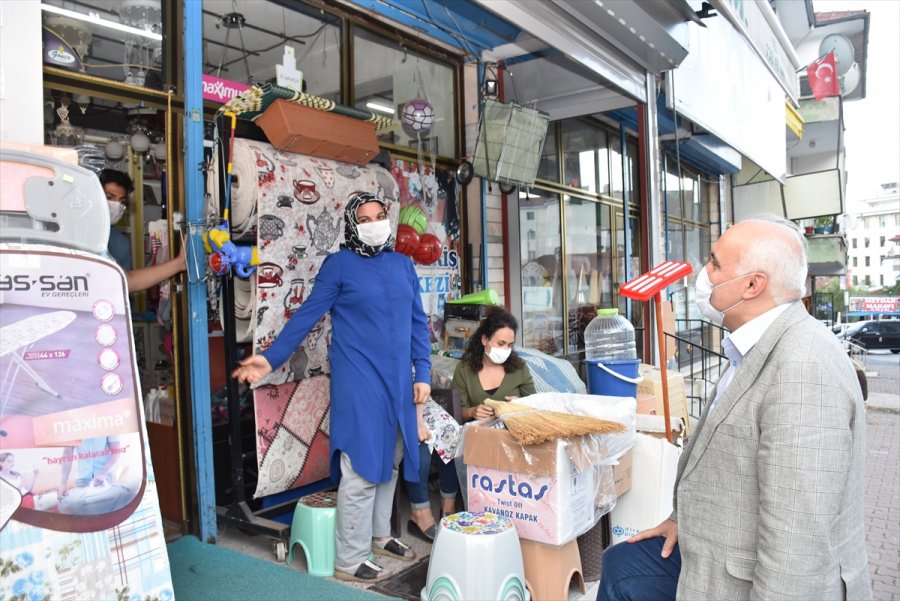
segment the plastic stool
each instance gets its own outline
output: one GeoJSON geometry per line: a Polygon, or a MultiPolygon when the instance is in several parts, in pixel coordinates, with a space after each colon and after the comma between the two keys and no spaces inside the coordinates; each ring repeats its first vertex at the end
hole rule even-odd
{"type": "Polygon", "coordinates": [[[421,601],[450,601],[462,599],[477,599],[481,601],[528,601],[530,596],[525,585],[525,574],[518,537],[510,519],[490,513],[477,513],[461,512],[442,518],[433,544],[426,585],[421,592],[421,601]]]}
{"type": "Polygon", "coordinates": [[[299,543],[305,553],[308,573],[315,576],[329,577],[334,575],[335,546],[336,491],[325,491],[306,496],[299,499],[295,509],[292,522],[289,547],[286,560],[289,565],[292,561],[295,544],[299,543]]]}
{"type": "Polygon", "coordinates": [[[522,539],[520,542],[525,571],[525,579],[533,601],[555,601],[568,599],[571,580],[574,576],[582,594],[586,591],[577,541],[573,540],[561,546],[555,546],[522,539]]]}

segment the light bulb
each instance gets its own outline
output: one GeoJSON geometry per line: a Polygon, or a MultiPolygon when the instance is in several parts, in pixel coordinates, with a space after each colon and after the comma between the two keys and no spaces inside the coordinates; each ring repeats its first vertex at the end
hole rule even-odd
{"type": "Polygon", "coordinates": [[[124,156],[125,150],[122,144],[117,139],[110,139],[105,146],[105,153],[108,158],[115,161],[120,159],[124,156]]]}
{"type": "Polygon", "coordinates": [[[146,152],[150,147],[150,138],[140,130],[131,136],[130,145],[134,151],[140,153],[146,152]]]}
{"type": "Polygon", "coordinates": [[[166,146],[165,141],[160,141],[153,145],[151,150],[154,157],[158,161],[162,161],[166,160],[166,153],[167,149],[166,146]]]}

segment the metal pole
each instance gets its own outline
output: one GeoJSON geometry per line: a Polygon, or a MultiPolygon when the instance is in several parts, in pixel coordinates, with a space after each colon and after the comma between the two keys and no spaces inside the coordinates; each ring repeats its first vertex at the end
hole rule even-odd
{"type": "MultiPolygon", "coordinates": [[[[189,277],[187,294],[189,316],[188,325],[191,383],[190,394],[194,440],[194,475],[200,540],[215,543],[217,530],[212,447],[212,422],[211,418],[207,318],[207,294],[205,282],[196,277],[189,277]]],[[[204,216],[204,181],[200,166],[203,161],[202,41],[203,37],[202,2],[184,1],[184,13],[185,135],[184,143],[185,153],[184,164],[187,220],[188,224],[188,274],[196,273],[190,266],[205,266],[205,261],[201,234],[192,224],[202,223],[204,216]]]]}

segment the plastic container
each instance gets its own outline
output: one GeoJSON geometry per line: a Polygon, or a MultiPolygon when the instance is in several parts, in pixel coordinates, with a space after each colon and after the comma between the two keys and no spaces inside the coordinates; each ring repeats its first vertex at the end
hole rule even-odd
{"type": "Polygon", "coordinates": [[[595,318],[589,323],[584,333],[586,359],[619,360],[632,360],[637,359],[635,340],[635,332],[631,323],[623,316],[619,315],[617,308],[599,309],[595,318]]]}
{"type": "Polygon", "coordinates": [[[619,314],[616,308],[598,310],[597,315],[586,328],[584,333],[589,393],[595,395],[637,397],[637,384],[640,380],[638,373],[639,363],[636,353],[634,328],[628,320],[619,314]]]}

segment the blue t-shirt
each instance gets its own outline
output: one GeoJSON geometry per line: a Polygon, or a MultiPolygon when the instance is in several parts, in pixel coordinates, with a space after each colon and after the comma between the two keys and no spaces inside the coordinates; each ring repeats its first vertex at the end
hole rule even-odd
{"type": "Polygon", "coordinates": [[[122,232],[114,227],[110,227],[107,249],[109,254],[124,271],[131,271],[133,268],[133,264],[130,239],[122,232]]]}

